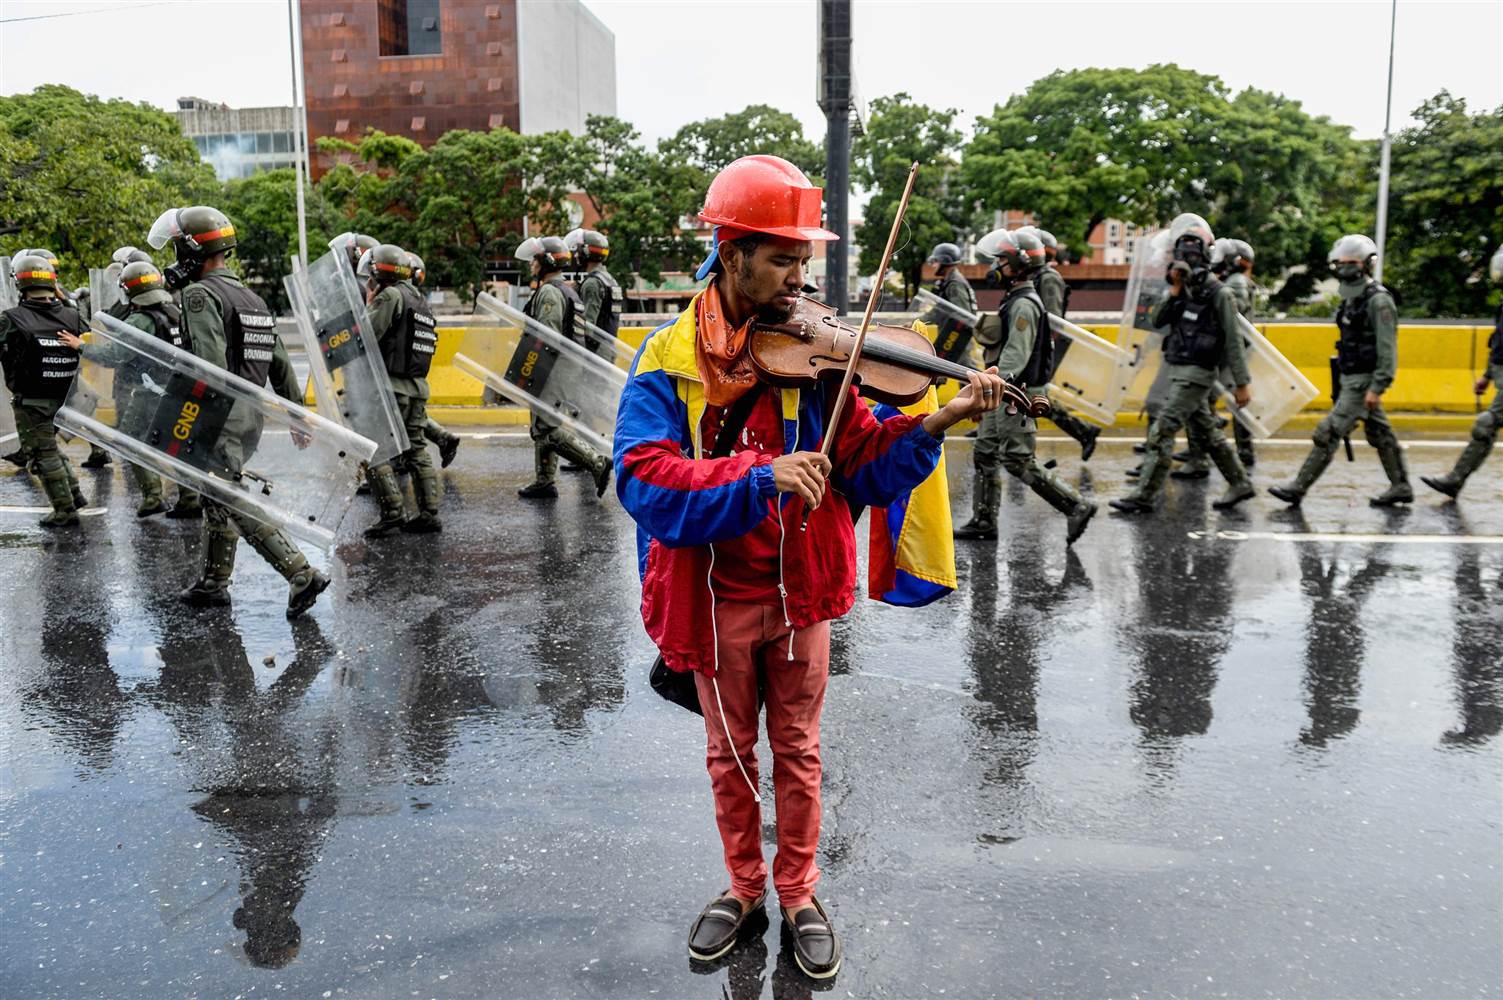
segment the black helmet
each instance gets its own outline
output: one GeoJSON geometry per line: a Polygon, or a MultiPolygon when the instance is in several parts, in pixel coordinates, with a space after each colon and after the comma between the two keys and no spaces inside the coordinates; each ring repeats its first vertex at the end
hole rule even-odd
{"type": "Polygon", "coordinates": [[[425,282],[426,274],[424,261],[420,256],[412,252],[408,252],[408,257],[409,265],[412,270],[412,280],[415,284],[420,286],[425,282]]]}
{"type": "Polygon", "coordinates": [[[31,289],[40,289],[55,293],[57,289],[57,270],[54,262],[35,250],[26,250],[11,261],[12,273],[17,289],[22,292],[31,289]]]}
{"type": "Polygon", "coordinates": [[[565,269],[570,262],[571,254],[563,239],[555,236],[530,237],[519,245],[514,255],[518,260],[527,261],[538,260],[543,274],[565,269]]]}
{"type": "Polygon", "coordinates": [[[573,257],[576,267],[583,267],[589,262],[606,260],[609,255],[609,240],[602,234],[594,230],[576,228],[564,237],[564,242],[573,257]]]}
{"type": "Polygon", "coordinates": [[[373,279],[380,285],[387,285],[410,279],[413,273],[409,255],[405,250],[394,244],[381,244],[363,253],[356,272],[360,278],[368,280],[373,279]]]}
{"type": "Polygon", "coordinates": [[[960,249],[955,243],[947,242],[942,242],[935,245],[927,259],[926,263],[932,263],[942,267],[960,263],[962,259],[962,253],[960,249]]]}
{"type": "Polygon", "coordinates": [[[160,270],[149,259],[145,261],[134,261],[125,265],[120,274],[120,284],[125,293],[133,303],[147,304],[170,301],[171,297],[166,288],[165,280],[160,270]]]}
{"type": "Polygon", "coordinates": [[[361,256],[368,250],[373,249],[380,244],[374,237],[350,231],[341,234],[329,241],[330,250],[343,250],[348,255],[352,269],[358,268],[361,256]]]}

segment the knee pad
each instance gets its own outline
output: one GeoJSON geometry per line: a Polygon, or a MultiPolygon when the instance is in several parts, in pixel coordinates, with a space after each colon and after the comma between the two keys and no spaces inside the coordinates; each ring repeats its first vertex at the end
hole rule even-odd
{"type": "Polygon", "coordinates": [[[1366,441],[1375,448],[1386,446],[1390,442],[1396,440],[1391,428],[1384,424],[1375,424],[1371,421],[1364,421],[1364,436],[1366,441]]]}
{"type": "Polygon", "coordinates": [[[1493,442],[1498,434],[1498,420],[1491,412],[1484,411],[1474,423],[1471,430],[1471,437],[1480,442],[1493,442]]]}
{"type": "Polygon", "coordinates": [[[1313,443],[1320,448],[1326,448],[1334,446],[1338,438],[1328,420],[1322,420],[1315,429],[1312,436],[1313,443]]]}

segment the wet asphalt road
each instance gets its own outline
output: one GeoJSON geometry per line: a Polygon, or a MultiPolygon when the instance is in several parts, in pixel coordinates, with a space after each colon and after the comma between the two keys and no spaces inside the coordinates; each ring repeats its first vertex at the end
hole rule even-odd
{"type": "MultiPolygon", "coordinates": [[[[360,499],[328,564],[336,582],[307,619],[288,625],[283,582],[242,545],[231,612],[188,614],[173,597],[196,573],[196,528],[133,518],[134,489],[118,471],[83,475],[86,491],[109,508],[72,535],[44,535],[31,514],[0,511],[0,989],[4,997],[801,997],[810,992],[772,926],[714,970],[691,970],[683,945],[690,918],[725,884],[703,763],[703,724],[649,691],[629,519],[568,475],[559,502],[528,506],[512,496],[531,468],[525,438],[469,439],[445,476],[445,534],[366,544],[357,534],[374,509],[360,499]]],[[[960,592],[922,611],[865,602],[837,626],[824,733],[826,767],[821,889],[848,949],[833,994],[860,997],[1495,997],[1503,978],[1503,463],[1495,456],[1456,506],[1426,495],[1407,513],[1373,512],[1362,498],[1382,485],[1375,456],[1359,444],[1357,465],[1338,461],[1299,516],[1265,496],[1227,516],[1208,510],[1220,483],[1170,486],[1170,499],[1153,519],[1100,518],[1070,555],[1060,519],[1009,483],[1002,542],[960,547],[960,592]],[[1473,537],[1478,544],[1384,540],[1387,533],[1473,537]]],[[[1121,494],[1127,448],[1104,446],[1082,477],[1073,447],[1043,446],[1101,499],[1121,494]]],[[[1303,449],[1270,445],[1256,473],[1261,486],[1289,474],[1303,449]]],[[[968,511],[969,444],[949,449],[957,514],[968,511]]],[[[0,506],[40,503],[26,477],[3,476],[0,506]]],[[[1447,467],[1457,447],[1414,446],[1416,472],[1447,467]]]]}

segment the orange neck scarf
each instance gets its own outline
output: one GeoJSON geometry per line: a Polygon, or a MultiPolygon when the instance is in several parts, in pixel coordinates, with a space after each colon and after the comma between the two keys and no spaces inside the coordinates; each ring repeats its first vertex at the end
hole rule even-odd
{"type": "Polygon", "coordinates": [[[729,406],[758,382],[747,351],[750,320],[733,329],[725,315],[717,281],[711,282],[699,299],[696,308],[696,360],[707,402],[718,407],[729,406]]]}

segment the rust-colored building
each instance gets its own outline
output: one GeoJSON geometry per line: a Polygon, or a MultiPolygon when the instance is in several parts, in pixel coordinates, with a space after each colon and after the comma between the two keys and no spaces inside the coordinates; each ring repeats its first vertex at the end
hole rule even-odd
{"type": "MultiPolygon", "coordinates": [[[[301,7],[303,59],[310,148],[321,135],[357,141],[370,129],[406,136],[426,146],[451,129],[487,130],[504,126],[520,132],[582,129],[587,114],[615,114],[614,36],[577,0],[303,0],[301,7]]],[[[328,163],[327,157],[317,156],[312,169],[316,177],[328,163]]]]}

